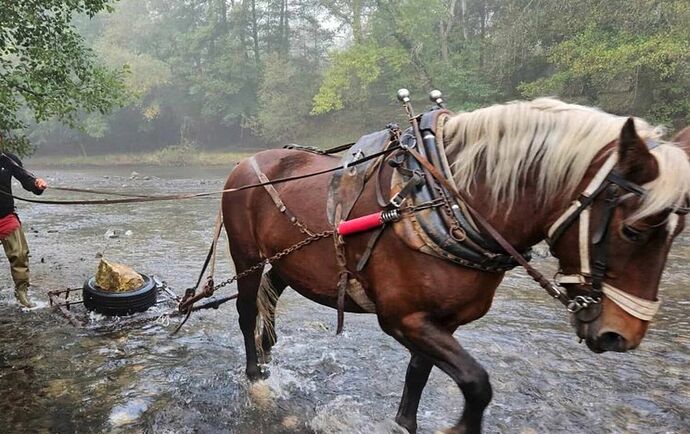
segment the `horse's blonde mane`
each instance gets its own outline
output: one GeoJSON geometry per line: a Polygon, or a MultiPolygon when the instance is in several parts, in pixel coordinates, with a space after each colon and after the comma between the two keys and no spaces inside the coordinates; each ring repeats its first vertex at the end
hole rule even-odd
{"type": "MultiPolygon", "coordinates": [[[[500,201],[504,206],[512,206],[528,176],[534,177],[540,199],[571,196],[595,157],[607,144],[617,139],[627,118],[610,114],[594,108],[567,103],[551,98],[541,98],[531,101],[518,101],[489,107],[451,116],[443,127],[443,140],[457,187],[471,193],[477,182],[486,183],[490,192],[489,200],[495,205],[500,201]]],[[[672,144],[663,142],[651,152],[659,162],[660,176],[647,185],[649,192],[635,218],[651,215],[668,206],[679,205],[690,193],[690,164],[686,152],[672,144]]],[[[638,134],[642,139],[659,141],[664,130],[636,118],[635,125],[638,134]]]]}

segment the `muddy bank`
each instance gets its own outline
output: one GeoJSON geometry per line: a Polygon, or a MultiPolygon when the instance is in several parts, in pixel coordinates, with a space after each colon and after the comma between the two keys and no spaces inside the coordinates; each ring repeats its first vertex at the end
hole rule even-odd
{"type": "MultiPolygon", "coordinates": [[[[5,432],[91,432],[382,433],[397,432],[393,423],[408,358],[406,351],[379,329],[374,316],[348,315],[344,336],[334,337],[335,312],[314,304],[287,290],[279,305],[277,330],[279,335],[269,380],[251,388],[244,379],[244,352],[233,304],[195,315],[179,335],[172,337],[157,323],[132,330],[97,331],[75,329],[46,306],[46,295],[39,295],[43,306],[30,312],[20,310],[12,299],[8,269],[1,274],[0,311],[0,406],[5,432]]],[[[493,308],[485,318],[461,329],[455,336],[488,368],[494,387],[494,400],[486,415],[486,432],[657,433],[690,431],[690,310],[689,285],[690,238],[687,231],[674,247],[662,285],[663,309],[639,350],[629,354],[593,354],[576,341],[561,309],[521,272],[512,272],[499,289],[493,308]]],[[[98,207],[65,207],[19,204],[32,254],[33,282],[45,290],[79,285],[94,271],[99,253],[161,277],[179,291],[193,283],[210,240],[218,199],[201,199],[192,201],[98,207]],[[116,239],[104,236],[111,229],[120,235],[116,239]]],[[[198,192],[221,188],[228,168],[129,168],[123,169],[41,170],[51,183],[96,188],[125,188],[146,193],[198,192]],[[142,176],[131,180],[132,169],[142,176]]],[[[419,410],[420,433],[429,433],[453,423],[461,410],[463,398],[449,378],[434,369],[419,410]]],[[[218,277],[230,277],[232,266],[223,256],[219,264],[218,277]]],[[[94,318],[96,324],[108,323],[108,319],[94,318]]]]}

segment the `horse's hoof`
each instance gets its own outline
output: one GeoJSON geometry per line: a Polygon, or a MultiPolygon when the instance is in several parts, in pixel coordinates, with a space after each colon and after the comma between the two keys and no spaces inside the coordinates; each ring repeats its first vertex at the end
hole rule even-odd
{"type": "Polygon", "coordinates": [[[395,423],[406,432],[410,434],[415,434],[417,431],[417,425],[415,420],[410,420],[402,418],[396,418],[395,423]]]}
{"type": "Polygon", "coordinates": [[[262,369],[257,367],[256,369],[247,369],[246,374],[250,382],[254,383],[258,381],[267,379],[270,375],[270,371],[266,368],[267,369],[262,369]]]}
{"type": "Polygon", "coordinates": [[[271,362],[272,358],[271,352],[264,351],[259,357],[259,362],[262,364],[267,364],[271,362]]]}

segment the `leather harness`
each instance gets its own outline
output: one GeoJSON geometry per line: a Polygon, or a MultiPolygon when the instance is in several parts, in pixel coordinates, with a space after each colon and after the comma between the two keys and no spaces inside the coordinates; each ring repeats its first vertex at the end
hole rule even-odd
{"type": "MultiPolygon", "coordinates": [[[[472,216],[468,211],[466,201],[455,199],[448,188],[438,181],[434,177],[416,158],[412,158],[409,152],[403,152],[396,164],[401,180],[408,181],[413,175],[419,175],[425,180],[417,189],[412,191],[408,200],[414,205],[436,201],[440,201],[443,205],[419,212],[410,217],[417,232],[429,248],[422,251],[467,267],[492,272],[502,272],[516,267],[519,263],[510,255],[492,238],[481,232],[477,227],[472,216]]],[[[440,170],[444,178],[452,183],[452,176],[442,140],[436,140],[438,130],[448,118],[449,112],[445,110],[435,110],[422,115],[420,121],[420,131],[423,143],[418,144],[411,127],[400,138],[402,149],[415,149],[436,168],[440,170]]],[[[530,250],[520,253],[529,260],[530,250]]]]}
{"type": "MultiPolygon", "coordinates": [[[[382,142],[386,138],[385,150],[400,147],[388,157],[388,164],[395,168],[391,186],[396,193],[387,203],[381,192],[377,191],[378,203],[388,211],[401,210],[405,202],[408,212],[403,215],[413,221],[418,234],[428,248],[420,251],[472,268],[489,272],[504,272],[520,264],[553,297],[558,300],[581,321],[590,322],[601,314],[601,303],[603,294],[628,313],[644,321],[650,321],[659,309],[660,301],[640,298],[614,287],[604,281],[608,263],[608,247],[613,215],[622,198],[622,191],[641,196],[647,192],[644,188],[625,179],[614,170],[617,160],[617,153],[612,153],[579,197],[548,230],[547,242],[553,248],[565,231],[579,219],[580,270],[578,274],[565,275],[560,272],[555,278],[557,285],[577,284],[588,289],[588,295],[571,298],[528,264],[531,251],[518,252],[473,208],[452,182],[452,175],[446,158],[442,140],[437,141],[437,133],[449,115],[447,110],[434,110],[417,117],[411,117],[412,127],[401,134],[397,127],[362,137],[382,142]],[[591,213],[589,208],[600,196],[604,197],[602,216],[590,238],[591,213]]],[[[387,157],[383,156],[370,166],[349,172],[363,174],[349,193],[347,202],[337,199],[339,186],[349,164],[368,157],[365,153],[351,153],[344,158],[343,170],[333,176],[329,198],[329,220],[334,227],[347,218],[368,180],[373,176],[379,191],[381,164],[387,157]]],[[[343,329],[344,299],[348,286],[357,283],[355,275],[348,270],[345,252],[345,239],[334,231],[336,254],[341,271],[338,284],[338,334],[343,329]]],[[[362,270],[378,238],[386,226],[384,221],[371,238],[356,270],[362,270]]],[[[277,207],[289,216],[275,190],[267,189],[277,207]]],[[[367,304],[367,311],[375,310],[375,303],[360,298],[359,305],[367,304]]],[[[679,207],[669,211],[686,215],[687,208],[679,207]]],[[[652,149],[658,144],[649,142],[648,147],[652,149]]],[[[360,297],[365,296],[360,285],[360,297]]],[[[258,166],[253,165],[260,178],[258,166]]],[[[397,218],[403,213],[393,213],[397,218]]]]}

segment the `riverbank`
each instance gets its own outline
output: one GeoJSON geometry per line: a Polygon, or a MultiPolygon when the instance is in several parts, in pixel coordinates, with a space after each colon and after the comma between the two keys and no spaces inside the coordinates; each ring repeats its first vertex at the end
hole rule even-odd
{"type": "Polygon", "coordinates": [[[62,168],[95,167],[130,166],[136,165],[172,167],[193,166],[229,166],[258,151],[207,151],[182,147],[168,147],[156,151],[141,153],[120,153],[86,156],[73,155],[61,156],[53,156],[39,155],[28,158],[26,162],[29,167],[51,167],[62,168]]]}

